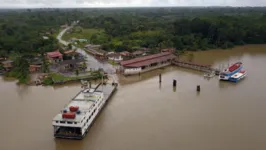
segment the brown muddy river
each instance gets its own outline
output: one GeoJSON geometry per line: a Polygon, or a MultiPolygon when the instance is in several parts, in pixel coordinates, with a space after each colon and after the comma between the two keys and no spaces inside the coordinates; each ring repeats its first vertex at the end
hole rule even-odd
{"type": "Polygon", "coordinates": [[[236,84],[224,82],[219,82],[217,78],[213,78],[209,80],[203,79],[203,73],[175,67],[169,67],[165,69],[157,70],[141,76],[122,78],[121,84],[118,90],[106,106],[93,125],[85,139],[78,141],[55,139],[53,137],[52,119],[64,106],[81,88],[79,84],[70,85],[58,87],[44,87],[40,86],[36,87],[17,86],[15,82],[0,80],[0,115],[1,119],[0,124],[0,150],[266,150],[266,82],[265,78],[266,74],[266,46],[246,46],[232,50],[214,51],[200,52],[196,53],[193,61],[220,66],[221,63],[225,65],[238,61],[244,62],[244,67],[248,72],[248,76],[243,80],[236,84]],[[158,74],[162,72],[162,83],[160,87],[158,81],[158,74]],[[173,90],[172,83],[173,78],[177,80],[177,87],[173,90]],[[201,92],[197,94],[196,89],[196,85],[201,85],[201,92]]]}

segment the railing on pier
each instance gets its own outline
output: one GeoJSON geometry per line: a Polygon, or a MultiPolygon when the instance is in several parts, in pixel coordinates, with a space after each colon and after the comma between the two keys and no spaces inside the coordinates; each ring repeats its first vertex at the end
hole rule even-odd
{"type": "Polygon", "coordinates": [[[212,68],[211,65],[204,65],[188,62],[186,62],[174,60],[173,62],[172,60],[172,64],[176,65],[177,66],[187,68],[196,70],[206,72],[215,72],[215,74],[219,74],[220,73],[219,69],[212,68]]]}

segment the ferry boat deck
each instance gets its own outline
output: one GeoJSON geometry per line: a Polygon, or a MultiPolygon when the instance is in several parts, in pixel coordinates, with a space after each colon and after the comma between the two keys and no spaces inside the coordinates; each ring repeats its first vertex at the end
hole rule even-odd
{"type": "Polygon", "coordinates": [[[70,102],[70,103],[65,106],[64,111],[65,109],[68,113],[70,111],[70,107],[73,106],[78,106],[80,111],[80,113],[76,115],[74,119],[63,118],[61,113],[57,114],[54,118],[53,120],[58,121],[71,121],[72,123],[69,122],[69,124],[80,122],[87,112],[89,112],[96,100],[100,98],[101,92],[99,91],[95,91],[95,89],[85,89],[77,94],[70,102]]]}

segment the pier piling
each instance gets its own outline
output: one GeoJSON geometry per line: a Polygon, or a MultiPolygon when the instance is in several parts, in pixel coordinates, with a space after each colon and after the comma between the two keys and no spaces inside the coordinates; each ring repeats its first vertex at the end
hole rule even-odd
{"type": "Polygon", "coordinates": [[[173,80],[173,87],[176,87],[176,80],[173,80]]]}
{"type": "Polygon", "coordinates": [[[161,74],[159,74],[159,83],[161,83],[161,74]]]}
{"type": "Polygon", "coordinates": [[[200,85],[197,85],[197,90],[196,88],[197,92],[200,92],[200,85]]]}

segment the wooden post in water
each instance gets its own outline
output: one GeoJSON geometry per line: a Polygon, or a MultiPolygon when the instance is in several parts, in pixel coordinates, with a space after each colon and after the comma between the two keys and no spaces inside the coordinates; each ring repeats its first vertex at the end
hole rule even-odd
{"type": "Polygon", "coordinates": [[[200,85],[197,85],[197,92],[200,92],[200,85]]]}
{"type": "Polygon", "coordinates": [[[159,83],[161,83],[161,74],[159,74],[159,83]]]}
{"type": "Polygon", "coordinates": [[[91,82],[89,82],[89,88],[91,88],[91,82]]]}
{"type": "Polygon", "coordinates": [[[176,87],[176,80],[173,80],[173,87],[176,87]]]}

